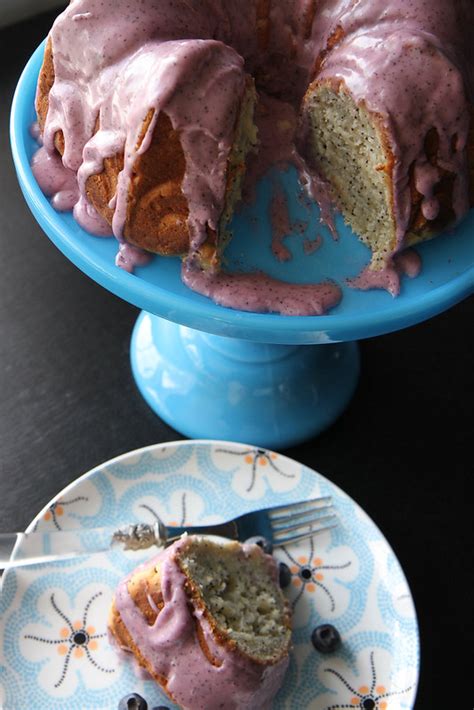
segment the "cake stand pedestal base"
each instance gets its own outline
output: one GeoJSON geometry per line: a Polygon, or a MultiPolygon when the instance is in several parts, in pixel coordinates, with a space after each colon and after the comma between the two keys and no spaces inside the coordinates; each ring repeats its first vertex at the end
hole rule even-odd
{"type": "Polygon", "coordinates": [[[359,375],[359,356],[357,344],[353,342],[318,345],[274,345],[211,335],[141,312],[133,331],[131,345],[132,371],[139,390],[153,411],[172,427],[187,437],[239,441],[267,448],[283,449],[309,439],[329,427],[343,411],[353,395],[359,375]]]}

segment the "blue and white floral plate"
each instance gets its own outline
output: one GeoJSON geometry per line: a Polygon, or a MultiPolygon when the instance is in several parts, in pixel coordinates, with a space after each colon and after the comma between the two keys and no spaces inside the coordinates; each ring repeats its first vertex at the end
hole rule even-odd
{"type": "MultiPolygon", "coordinates": [[[[48,530],[118,525],[137,520],[152,522],[159,516],[170,524],[214,523],[257,508],[329,494],[333,496],[341,525],[300,544],[276,552],[291,568],[292,580],[288,593],[294,612],[294,651],[285,683],[275,701],[274,710],[336,710],[349,707],[365,710],[398,710],[414,707],[419,667],[419,641],[414,604],[401,567],[380,531],[355,502],[321,475],[282,455],[232,442],[186,441],[150,447],[127,453],[88,472],[64,490],[37,517],[29,527],[48,530]],[[335,654],[320,655],[309,640],[314,626],[328,621],[339,629],[344,643],[335,654]]],[[[65,710],[115,710],[122,696],[136,691],[148,700],[149,709],[160,705],[174,708],[156,686],[136,672],[132,663],[118,658],[108,642],[106,630],[108,608],[117,582],[140,560],[120,551],[77,560],[6,571],[0,599],[0,706],[6,710],[65,710]]]]}

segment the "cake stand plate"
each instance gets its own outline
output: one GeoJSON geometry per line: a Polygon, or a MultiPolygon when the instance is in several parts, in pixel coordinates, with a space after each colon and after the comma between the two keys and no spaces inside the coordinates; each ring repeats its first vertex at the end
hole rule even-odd
{"type": "Polygon", "coordinates": [[[338,216],[336,223],[339,238],[336,242],[319,220],[318,208],[304,204],[294,170],[267,175],[258,186],[256,204],[244,208],[233,220],[234,237],[226,253],[227,268],[232,271],[262,271],[288,282],[308,283],[333,279],[342,287],[343,301],[326,316],[298,317],[251,313],[223,308],[186,288],[180,280],[180,259],[155,257],[149,265],[137,268],[133,275],[115,267],[116,241],[87,235],[77,224],[70,213],[57,213],[38,187],[30,168],[30,160],[37,146],[29,131],[35,119],[34,98],[44,45],[39,46],[21,76],[13,102],[11,120],[11,140],[13,156],[21,188],[34,215],[43,230],[68,259],[99,284],[143,310],[133,331],[131,351],[132,369],[138,387],[153,410],[181,433],[197,438],[219,438],[245,441],[258,445],[282,449],[319,433],[338,417],[351,398],[357,383],[359,364],[356,341],[411,326],[443,311],[474,292],[474,211],[457,228],[418,248],[423,262],[422,274],[415,279],[403,278],[400,297],[394,298],[384,291],[360,291],[349,288],[346,279],[356,276],[369,261],[370,253],[338,216]],[[283,241],[293,258],[280,263],[272,253],[269,205],[275,184],[279,184],[287,194],[294,233],[283,241]],[[313,250],[316,238],[322,245],[313,250]]]}

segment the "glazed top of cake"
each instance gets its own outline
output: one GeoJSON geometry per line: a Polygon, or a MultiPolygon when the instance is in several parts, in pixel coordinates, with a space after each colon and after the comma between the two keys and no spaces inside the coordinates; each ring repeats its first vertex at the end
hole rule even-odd
{"type": "Polygon", "coordinates": [[[435,191],[440,169],[454,173],[453,208],[457,219],[464,215],[469,205],[466,147],[470,121],[468,101],[474,96],[473,51],[469,35],[474,19],[474,6],[470,0],[259,0],[148,0],[138,3],[127,0],[74,0],[58,18],[51,31],[55,75],[43,137],[47,151],[54,151],[54,134],[62,129],[65,140],[64,165],[77,172],[83,201],[87,177],[101,171],[103,159],[124,151],[125,163],[111,207],[115,209],[112,228],[117,239],[122,239],[129,185],[136,156],[148,148],[159,111],[165,111],[180,134],[186,158],[186,170],[182,187],[190,208],[189,227],[192,252],[205,241],[207,227],[217,230],[225,199],[225,170],[233,139],[233,131],[247,72],[254,75],[258,88],[298,107],[311,80],[343,83],[355,98],[380,117],[389,137],[394,136],[394,204],[400,248],[410,220],[410,171],[414,169],[417,189],[423,196],[423,214],[429,219],[438,209],[435,191]],[[439,136],[437,168],[427,161],[424,138],[433,127],[439,136]],[[152,116],[142,141],[139,135],[146,117],[152,116]]]}
{"type": "MultiPolygon", "coordinates": [[[[140,652],[144,656],[156,675],[166,679],[167,692],[181,705],[198,710],[211,710],[225,707],[234,710],[245,710],[250,707],[267,709],[280,686],[288,665],[287,653],[273,664],[261,665],[235,650],[234,646],[218,643],[203,608],[193,603],[185,590],[186,577],[175,559],[192,538],[185,536],[181,540],[164,550],[153,560],[143,565],[122,581],[116,591],[115,604],[122,620],[140,652]],[[158,565],[160,572],[160,582],[163,606],[151,627],[135,604],[128,590],[128,582],[139,570],[158,565]],[[201,633],[213,663],[203,652],[199,638],[201,633]]],[[[265,555],[272,578],[277,585],[276,565],[272,558],[265,555]]],[[[239,554],[243,556],[255,553],[255,546],[242,545],[239,554]]]]}

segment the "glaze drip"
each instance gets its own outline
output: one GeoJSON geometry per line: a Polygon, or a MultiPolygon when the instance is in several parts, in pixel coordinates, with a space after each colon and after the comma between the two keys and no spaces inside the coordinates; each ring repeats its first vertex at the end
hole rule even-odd
{"type": "Polygon", "coordinates": [[[352,288],[363,290],[380,289],[388,291],[394,298],[400,294],[400,284],[401,276],[405,275],[410,278],[414,278],[419,275],[422,267],[420,257],[416,251],[412,249],[407,249],[395,255],[386,265],[383,269],[376,270],[366,267],[357,277],[347,280],[347,284],[352,288]]]}
{"type": "Polygon", "coordinates": [[[287,283],[273,278],[261,272],[251,273],[227,273],[223,271],[216,274],[210,274],[198,269],[190,269],[183,266],[182,281],[191,289],[214,300],[219,305],[244,311],[271,312],[283,315],[301,316],[322,315],[341,301],[341,290],[337,285],[329,281],[321,284],[299,284],[287,283]]]}

